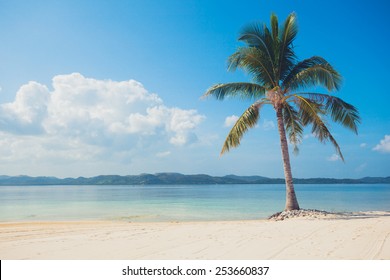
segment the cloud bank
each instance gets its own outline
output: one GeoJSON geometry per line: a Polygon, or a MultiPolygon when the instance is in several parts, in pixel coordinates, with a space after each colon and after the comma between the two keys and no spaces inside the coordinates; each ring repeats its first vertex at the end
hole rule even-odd
{"type": "Polygon", "coordinates": [[[376,145],[373,149],[374,151],[378,151],[384,153],[390,153],[390,135],[386,135],[385,134],[384,139],[381,140],[379,144],[376,145]]]}
{"type": "Polygon", "coordinates": [[[148,148],[155,149],[151,154],[161,154],[160,148],[165,152],[164,156],[171,154],[166,151],[170,148],[188,145],[198,141],[196,130],[205,117],[196,111],[166,106],[163,101],[158,95],[148,92],[141,83],[134,80],[123,81],[99,80],[85,77],[77,72],[69,75],[57,75],[52,80],[52,89],[45,85],[32,81],[20,87],[13,102],[0,104],[0,157],[2,161],[15,162],[25,159],[32,161],[49,160],[90,160],[109,159],[118,156],[115,160],[124,160],[142,152],[146,156],[148,148]]]}

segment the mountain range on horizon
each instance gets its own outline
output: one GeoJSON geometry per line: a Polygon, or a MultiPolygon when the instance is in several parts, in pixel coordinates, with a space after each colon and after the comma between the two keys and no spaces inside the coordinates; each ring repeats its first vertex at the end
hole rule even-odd
{"type": "MultiPolygon", "coordinates": [[[[16,176],[8,176],[4,175],[0,176],[0,185],[5,186],[32,185],[164,185],[203,184],[285,184],[284,178],[271,178],[260,176],[240,176],[236,175],[216,176],[212,176],[204,174],[186,175],[179,173],[161,173],[151,174],[143,173],[145,174],[123,176],[119,175],[102,175],[86,178],[87,177],[70,178],[44,177],[46,176],[33,177],[24,175],[16,176]]],[[[390,184],[390,176],[386,177],[367,177],[356,179],[318,178],[294,178],[294,184],[390,184]]]]}

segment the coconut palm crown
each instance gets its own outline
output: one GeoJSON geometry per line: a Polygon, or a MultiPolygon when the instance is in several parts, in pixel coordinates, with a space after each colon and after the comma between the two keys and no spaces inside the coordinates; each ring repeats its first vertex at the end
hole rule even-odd
{"type": "Polygon", "coordinates": [[[287,138],[294,148],[294,152],[298,152],[298,146],[301,142],[305,126],[311,126],[312,134],[322,142],[330,141],[334,146],[339,157],[344,161],[344,157],[338,144],[328,128],[328,118],[357,133],[357,126],[360,122],[358,110],[352,105],[333,95],[306,91],[314,88],[323,87],[330,91],[338,90],[341,85],[341,76],[323,57],[314,56],[304,60],[298,61],[293,49],[293,43],[297,35],[296,15],[293,13],[288,16],[283,24],[279,25],[277,16],[272,13],[269,28],[264,24],[255,24],[249,25],[242,29],[238,39],[245,44],[228,58],[228,70],[235,70],[239,68],[247,72],[253,78],[253,82],[245,82],[217,84],[208,89],[204,96],[213,96],[220,100],[229,97],[238,97],[255,101],[244,111],[230,131],[223,145],[222,154],[239,145],[245,132],[256,125],[260,117],[260,109],[265,105],[272,105],[276,113],[286,185],[286,203],[285,210],[295,210],[300,208],[295,194],[290,163],[287,138]]]}

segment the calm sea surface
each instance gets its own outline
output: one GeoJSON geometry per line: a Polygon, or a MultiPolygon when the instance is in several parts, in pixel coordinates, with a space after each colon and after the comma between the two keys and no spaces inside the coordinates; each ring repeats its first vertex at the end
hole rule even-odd
{"type": "MultiPolygon", "coordinates": [[[[155,185],[145,186],[0,186],[0,222],[11,221],[52,221],[75,220],[108,220],[139,221],[194,221],[217,220],[244,220],[265,218],[274,213],[283,210],[285,201],[285,185],[155,185]]],[[[390,210],[390,185],[295,185],[300,207],[307,209],[316,209],[341,212],[359,211],[390,210]]]]}

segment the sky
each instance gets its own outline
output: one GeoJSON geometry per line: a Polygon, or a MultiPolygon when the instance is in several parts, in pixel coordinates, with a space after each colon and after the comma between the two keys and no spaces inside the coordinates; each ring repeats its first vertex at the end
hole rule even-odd
{"type": "Polygon", "coordinates": [[[262,111],[258,125],[245,135],[239,147],[220,157],[220,150],[233,123],[252,102],[234,99],[222,101],[200,98],[208,88],[217,83],[251,81],[251,77],[239,70],[232,72],[227,71],[227,58],[242,44],[236,40],[242,27],[253,22],[269,23],[271,13],[277,14],[281,23],[291,11],[297,13],[299,32],[294,47],[300,60],[317,54],[328,60],[343,76],[343,85],[339,91],[331,93],[358,107],[362,121],[357,135],[335,124],[329,124],[345,158],[345,162],[341,161],[331,144],[320,143],[307,128],[298,155],[291,155],[293,177],[301,178],[322,177],[359,178],[367,176],[390,176],[390,138],[389,81],[390,5],[386,0],[324,1],[284,0],[242,0],[238,1],[206,0],[52,0],[0,0],[0,175],[17,175],[66,177],[93,176],[103,174],[134,175],[145,173],[174,172],[220,176],[231,174],[284,177],[275,114],[270,107],[262,111]]]}

